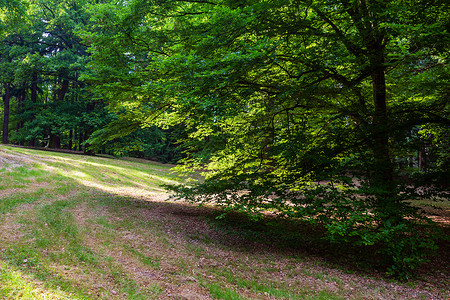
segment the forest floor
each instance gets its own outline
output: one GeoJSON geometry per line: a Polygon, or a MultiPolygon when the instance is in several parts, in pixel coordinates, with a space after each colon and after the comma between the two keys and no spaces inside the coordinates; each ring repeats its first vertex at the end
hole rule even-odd
{"type": "MultiPolygon", "coordinates": [[[[171,171],[172,166],[132,159],[117,159],[50,152],[5,146],[0,146],[0,299],[448,299],[450,287],[448,258],[450,253],[448,245],[443,242],[437,255],[419,270],[417,277],[406,282],[399,282],[389,278],[359,249],[345,249],[325,243],[314,228],[271,220],[251,221],[240,215],[231,215],[220,221],[215,218],[221,213],[213,207],[197,207],[186,203],[167,201],[169,195],[160,185],[180,181],[171,171]]],[[[450,209],[448,203],[439,203],[440,209],[425,202],[420,204],[448,232],[450,209]]]]}

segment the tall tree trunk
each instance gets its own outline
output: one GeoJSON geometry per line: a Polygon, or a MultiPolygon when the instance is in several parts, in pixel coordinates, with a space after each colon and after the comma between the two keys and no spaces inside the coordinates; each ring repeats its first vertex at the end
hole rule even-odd
{"type": "MultiPolygon", "coordinates": [[[[89,150],[89,144],[85,144],[84,147],[83,153],[84,152],[85,154],[89,154],[93,153],[89,150]]],[[[83,138],[85,142],[89,137],[89,135],[88,130],[85,130],[84,134],[84,138],[83,138]]]]}
{"type": "MultiPolygon", "coordinates": [[[[17,104],[17,112],[19,115],[23,114],[24,110],[25,101],[26,97],[26,90],[24,86],[22,92],[21,90],[20,96],[16,97],[18,101],[17,104]]],[[[22,128],[23,126],[23,122],[21,117],[20,119],[17,123],[17,128],[18,130],[22,128]]]]}
{"type": "Polygon", "coordinates": [[[57,134],[51,133],[50,135],[49,146],[47,147],[54,149],[60,149],[61,147],[61,142],[59,134],[57,134]]]}
{"type": "MultiPolygon", "coordinates": [[[[88,140],[89,137],[93,130],[92,126],[90,125],[86,125],[84,128],[84,136],[83,140],[85,141],[88,140]]],[[[87,105],[86,112],[88,113],[94,110],[95,108],[95,102],[88,102],[87,105]]],[[[84,146],[84,153],[91,154],[93,154],[92,150],[89,149],[90,144],[85,143],[84,146]]]]}
{"type": "MultiPolygon", "coordinates": [[[[69,82],[67,79],[63,79],[61,83],[61,86],[57,93],[57,96],[56,101],[60,102],[64,101],[64,98],[68,90],[69,86],[69,82]]],[[[55,134],[56,133],[51,133],[50,136],[49,146],[50,148],[59,149],[61,148],[61,138],[59,133],[55,134]]]]}
{"type": "MultiPolygon", "coordinates": [[[[372,70],[371,76],[373,95],[374,112],[372,126],[371,148],[373,155],[374,163],[371,167],[370,176],[371,184],[376,192],[377,201],[381,210],[385,207],[390,205],[395,187],[393,180],[393,166],[390,159],[388,119],[387,114],[386,80],[385,77],[385,48],[387,36],[385,30],[373,16],[370,12],[367,1],[341,1],[346,9],[360,35],[362,44],[366,46],[357,51],[345,40],[343,40],[348,50],[358,56],[363,57],[367,55],[369,64],[372,70]]],[[[381,7],[385,7],[383,3],[380,3],[381,7]]]]}
{"type": "Polygon", "coordinates": [[[37,88],[38,78],[36,73],[33,73],[32,76],[31,86],[30,97],[32,103],[35,104],[37,103],[37,88]]]}
{"type": "MultiPolygon", "coordinates": [[[[33,108],[33,114],[32,114],[30,122],[34,121],[35,117],[34,113],[35,105],[37,102],[37,88],[38,78],[36,73],[34,72],[33,71],[32,77],[30,95],[30,99],[33,105],[32,110],[33,108]]],[[[29,144],[30,146],[34,147],[35,145],[35,138],[33,137],[29,144]]]]}
{"type": "Polygon", "coordinates": [[[375,161],[376,165],[380,167],[377,171],[378,176],[381,181],[392,181],[393,178],[391,160],[390,162],[389,144],[388,123],[386,105],[386,89],[384,71],[378,71],[372,76],[375,112],[373,119],[373,123],[375,128],[375,141],[373,149],[375,161]]]}
{"type": "Polygon", "coordinates": [[[10,111],[9,113],[10,105],[10,87],[9,83],[5,83],[5,93],[3,97],[4,106],[3,125],[2,129],[3,127],[2,143],[4,144],[8,144],[9,140],[9,133],[8,128],[9,130],[9,119],[10,111]]]}
{"type": "Polygon", "coordinates": [[[57,100],[58,102],[62,102],[63,101],[66,94],[68,90],[69,86],[69,81],[67,79],[63,79],[61,85],[60,89],[58,91],[58,95],[57,100]]]}
{"type": "Polygon", "coordinates": [[[373,145],[372,149],[374,157],[374,163],[372,172],[372,185],[377,194],[375,195],[377,199],[379,209],[383,212],[389,211],[388,207],[394,205],[392,196],[394,192],[395,186],[393,179],[393,167],[390,156],[389,143],[389,127],[387,113],[387,108],[386,85],[384,59],[384,47],[380,41],[371,49],[372,53],[371,63],[374,67],[374,71],[371,76],[372,82],[374,107],[373,126],[373,145]]]}
{"type": "Polygon", "coordinates": [[[83,151],[82,145],[83,139],[82,129],[80,127],[78,130],[78,149],[79,151],[83,151]]]}
{"type": "Polygon", "coordinates": [[[72,150],[73,144],[73,129],[70,129],[69,134],[69,138],[68,149],[71,150],[72,150]]]}
{"type": "Polygon", "coordinates": [[[76,125],[73,130],[73,149],[71,149],[76,151],[78,149],[77,146],[77,140],[78,132],[78,128],[76,125]]]}
{"type": "MultiPolygon", "coordinates": [[[[17,97],[18,101],[18,109],[19,119],[16,127],[18,133],[24,126],[23,114],[25,111],[26,91],[25,85],[24,83],[23,89],[21,93],[20,97],[17,97]]],[[[22,139],[19,143],[22,147],[24,144],[23,140],[22,139]]]]}

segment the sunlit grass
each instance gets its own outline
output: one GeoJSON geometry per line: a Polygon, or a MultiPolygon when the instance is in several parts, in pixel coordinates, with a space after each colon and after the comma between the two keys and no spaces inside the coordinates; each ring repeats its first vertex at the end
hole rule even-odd
{"type": "MultiPolygon", "coordinates": [[[[164,202],[168,195],[160,185],[180,180],[171,172],[171,166],[131,159],[124,160],[31,150],[0,145],[0,223],[0,299],[193,299],[209,297],[215,299],[342,299],[347,295],[345,290],[346,282],[337,275],[318,270],[311,264],[306,268],[298,268],[297,264],[308,260],[307,256],[300,259],[274,254],[254,253],[250,245],[244,244],[235,248],[222,241],[222,234],[235,235],[252,243],[252,236],[270,237],[245,223],[247,227],[239,226],[239,219],[230,219],[230,228],[215,226],[213,213],[204,215],[189,205],[181,203],[164,202]],[[330,280],[336,283],[337,288],[331,291],[326,287],[330,280]],[[319,286],[305,284],[301,279],[305,277],[319,286]]],[[[295,233],[295,241],[314,241],[312,232],[308,228],[295,233]]]]}
{"type": "Polygon", "coordinates": [[[31,300],[64,299],[81,299],[57,289],[52,289],[47,287],[43,288],[42,283],[34,281],[18,269],[11,267],[0,261],[0,299],[18,299],[31,300]]]}
{"type": "MultiPolygon", "coordinates": [[[[163,290],[157,283],[143,286],[130,277],[120,264],[107,254],[108,247],[93,249],[86,243],[86,239],[92,238],[105,241],[113,241],[115,237],[112,232],[98,230],[94,236],[86,225],[77,223],[74,210],[85,203],[93,212],[106,205],[113,210],[128,206],[128,199],[140,198],[150,195],[160,195],[163,190],[159,185],[169,182],[174,182],[175,176],[170,173],[170,167],[155,164],[104,158],[81,156],[1,146],[0,153],[4,161],[12,162],[0,166],[0,200],[0,219],[8,214],[8,223],[15,229],[5,237],[11,239],[8,243],[0,244],[0,257],[2,264],[0,299],[88,299],[99,298],[110,299],[118,295],[130,299],[147,299],[155,297],[163,290]],[[106,272],[109,282],[97,287],[88,278],[96,278],[101,281],[106,272]],[[43,288],[36,288],[21,275],[25,272],[31,281],[36,281],[43,288]],[[74,295],[69,296],[56,291],[58,287],[74,295]]],[[[159,258],[151,257],[136,249],[130,248],[125,252],[137,258],[144,266],[159,268],[159,258]]],[[[127,226],[133,231],[141,223],[127,226]]],[[[99,223],[110,224],[105,216],[99,223]]]]}
{"type": "MultiPolygon", "coordinates": [[[[124,196],[138,196],[145,197],[165,194],[165,190],[159,186],[163,184],[176,183],[178,179],[175,175],[171,173],[171,167],[149,162],[145,164],[140,162],[135,162],[128,160],[122,160],[99,157],[88,157],[59,153],[8,147],[3,147],[6,154],[11,153],[24,155],[25,159],[39,161],[34,163],[37,169],[28,169],[22,166],[16,168],[12,171],[7,171],[3,174],[5,178],[11,178],[18,188],[22,188],[26,184],[31,183],[33,176],[38,182],[46,170],[54,176],[65,177],[85,186],[124,196]]],[[[4,184],[0,184],[1,189],[4,184]]]]}

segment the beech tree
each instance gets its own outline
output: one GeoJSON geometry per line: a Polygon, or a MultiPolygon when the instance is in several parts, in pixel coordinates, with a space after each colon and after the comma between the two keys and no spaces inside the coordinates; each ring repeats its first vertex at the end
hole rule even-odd
{"type": "Polygon", "coordinates": [[[390,259],[388,272],[403,276],[425,260],[427,250],[435,247],[427,229],[418,230],[420,215],[404,200],[427,196],[446,197],[446,193],[439,193],[439,175],[448,171],[448,156],[443,149],[431,164],[436,172],[428,172],[430,182],[417,181],[399,161],[415,147],[411,141],[415,132],[419,140],[434,140],[434,146],[448,143],[448,81],[449,10],[445,1],[356,1],[348,0],[312,1],[160,1],[136,0],[91,6],[93,27],[83,34],[93,58],[85,79],[93,85],[95,93],[109,99],[112,111],[120,112],[120,120],[113,126],[121,133],[137,127],[184,125],[189,135],[183,141],[188,150],[180,170],[206,169],[204,181],[189,187],[173,187],[180,197],[197,202],[211,202],[228,208],[253,212],[270,209],[282,215],[322,224],[327,230],[329,239],[369,246],[379,245],[382,253],[390,259]]]}
{"type": "Polygon", "coordinates": [[[374,246],[388,259],[388,272],[403,277],[426,259],[427,250],[434,250],[433,235],[426,221],[407,201],[422,197],[441,199],[448,196],[449,97],[448,46],[449,7],[446,1],[352,0],[277,0],[273,1],[215,0],[54,1],[0,1],[2,15],[0,57],[3,104],[3,143],[9,143],[10,110],[17,129],[12,137],[13,142],[35,144],[58,148],[63,144],[71,150],[76,142],[81,149],[85,140],[91,148],[158,157],[168,160],[183,157],[178,168],[180,172],[204,170],[205,180],[188,186],[171,186],[177,197],[196,202],[208,202],[256,215],[268,209],[282,216],[319,224],[325,228],[329,241],[374,246]],[[176,135],[185,150],[184,157],[174,150],[172,137],[176,135]],[[103,108],[104,100],[108,101],[109,114],[103,108]]]}

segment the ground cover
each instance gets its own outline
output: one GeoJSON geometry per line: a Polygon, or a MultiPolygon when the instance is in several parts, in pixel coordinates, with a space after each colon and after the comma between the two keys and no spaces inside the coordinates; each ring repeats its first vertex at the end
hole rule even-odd
{"type": "MultiPolygon", "coordinates": [[[[0,145],[0,299],[445,299],[449,297],[449,270],[445,258],[449,253],[448,245],[443,244],[437,256],[420,270],[418,277],[408,282],[397,282],[387,278],[371,258],[355,249],[332,248],[319,239],[318,229],[268,218],[258,221],[251,221],[240,215],[231,215],[219,222],[215,218],[219,213],[215,208],[197,207],[185,203],[167,201],[168,195],[160,185],[180,181],[171,171],[172,166],[137,160],[126,160],[41,151],[0,145]]],[[[449,219],[449,207],[447,203],[430,204],[418,203],[445,225],[449,219]]]]}

